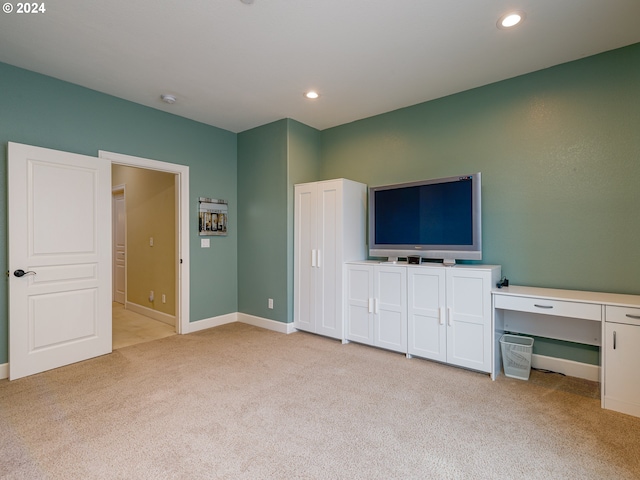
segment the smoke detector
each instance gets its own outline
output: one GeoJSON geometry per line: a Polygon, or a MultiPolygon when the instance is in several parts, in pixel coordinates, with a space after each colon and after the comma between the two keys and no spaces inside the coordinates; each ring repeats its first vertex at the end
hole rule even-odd
{"type": "Polygon", "coordinates": [[[174,95],[166,94],[162,94],[161,97],[162,101],[168,104],[173,104],[176,102],[176,98],[174,95]]]}

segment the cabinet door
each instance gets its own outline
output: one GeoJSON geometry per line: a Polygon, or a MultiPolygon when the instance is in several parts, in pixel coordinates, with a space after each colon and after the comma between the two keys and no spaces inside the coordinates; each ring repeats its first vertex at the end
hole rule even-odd
{"type": "Polygon", "coordinates": [[[446,328],[445,321],[446,317],[445,304],[445,270],[420,267],[408,267],[408,353],[414,355],[443,362],[447,361],[446,348],[446,328]]]}
{"type": "Polygon", "coordinates": [[[317,226],[316,201],[316,190],[314,185],[308,184],[295,187],[294,253],[294,324],[297,329],[312,332],[316,331],[315,315],[316,299],[315,271],[317,244],[316,246],[317,226]]]}
{"type": "Polygon", "coordinates": [[[640,371],[638,367],[640,363],[640,326],[625,324],[606,322],[605,327],[604,398],[604,408],[610,409],[636,416],[640,416],[640,371]]]}
{"type": "Polygon", "coordinates": [[[487,372],[491,371],[491,282],[490,272],[461,269],[456,271],[455,267],[446,270],[447,286],[447,363],[487,372]]]}
{"type": "Polygon", "coordinates": [[[374,282],[375,296],[374,345],[399,352],[407,353],[407,322],[406,269],[395,267],[375,267],[375,278],[374,282]]]}
{"type": "Polygon", "coordinates": [[[373,288],[373,267],[366,265],[347,265],[346,270],[346,287],[347,291],[346,296],[346,338],[353,341],[370,345],[374,345],[373,324],[373,311],[374,307],[373,288]]]}
{"type": "Polygon", "coordinates": [[[343,339],[342,298],[342,255],[341,251],[342,225],[342,192],[341,183],[337,181],[321,182],[317,184],[317,224],[316,229],[317,233],[316,264],[315,305],[316,333],[336,338],[343,339]]]}

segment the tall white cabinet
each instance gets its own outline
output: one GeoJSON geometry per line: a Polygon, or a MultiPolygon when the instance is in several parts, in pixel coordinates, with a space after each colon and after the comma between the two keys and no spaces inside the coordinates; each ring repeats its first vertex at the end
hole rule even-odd
{"type": "Polygon", "coordinates": [[[344,179],[325,181],[295,185],[294,238],[294,325],[297,329],[344,340],[343,301],[343,265],[346,261],[363,259],[366,255],[365,224],[367,190],[364,184],[344,179]]]}

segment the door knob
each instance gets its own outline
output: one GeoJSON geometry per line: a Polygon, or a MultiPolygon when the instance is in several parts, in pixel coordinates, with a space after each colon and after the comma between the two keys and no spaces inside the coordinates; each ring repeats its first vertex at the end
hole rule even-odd
{"type": "Polygon", "coordinates": [[[34,275],[37,273],[33,271],[25,271],[21,269],[19,269],[14,271],[14,276],[18,277],[22,277],[26,275],[32,274],[34,275]]]}

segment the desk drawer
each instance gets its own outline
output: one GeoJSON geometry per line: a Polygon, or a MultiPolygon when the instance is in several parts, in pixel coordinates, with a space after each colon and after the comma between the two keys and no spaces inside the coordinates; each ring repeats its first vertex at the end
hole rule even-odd
{"type": "Polygon", "coordinates": [[[597,304],[552,300],[535,297],[527,297],[504,295],[494,295],[495,308],[500,309],[528,312],[540,314],[584,319],[597,321],[601,321],[601,305],[597,304]]]}
{"type": "Polygon", "coordinates": [[[606,315],[605,317],[607,322],[611,322],[627,324],[640,326],[640,308],[626,307],[622,307],[606,305],[606,315]]]}

